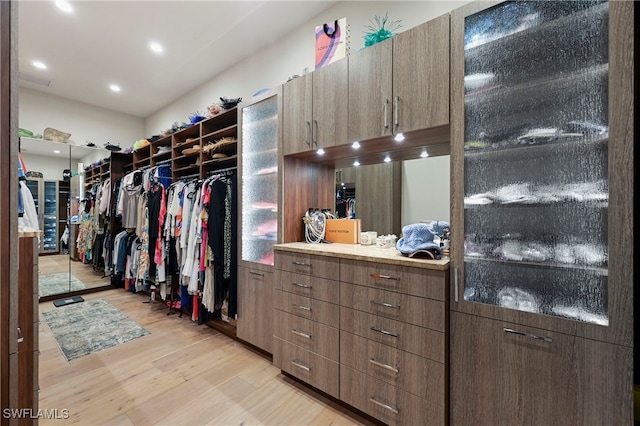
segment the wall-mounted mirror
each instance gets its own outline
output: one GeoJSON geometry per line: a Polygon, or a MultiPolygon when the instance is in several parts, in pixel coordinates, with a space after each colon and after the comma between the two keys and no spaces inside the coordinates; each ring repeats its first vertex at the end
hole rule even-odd
{"type": "Polygon", "coordinates": [[[375,231],[380,235],[393,234],[400,235],[403,225],[430,220],[441,220],[450,221],[450,155],[440,155],[432,157],[340,168],[336,168],[336,198],[335,213],[340,218],[348,217],[360,219],[362,231],[375,231]]]}
{"type": "Polygon", "coordinates": [[[38,217],[38,227],[41,232],[40,241],[39,272],[39,296],[41,300],[49,300],[73,292],[108,286],[111,282],[104,272],[104,263],[93,262],[101,246],[99,235],[103,233],[95,226],[93,221],[89,222],[89,216],[82,214],[82,207],[92,205],[87,193],[90,188],[84,184],[83,173],[85,165],[90,165],[109,157],[110,152],[104,149],[76,145],[33,138],[21,137],[20,142],[20,152],[27,170],[27,179],[26,184],[32,194],[38,217]]]}

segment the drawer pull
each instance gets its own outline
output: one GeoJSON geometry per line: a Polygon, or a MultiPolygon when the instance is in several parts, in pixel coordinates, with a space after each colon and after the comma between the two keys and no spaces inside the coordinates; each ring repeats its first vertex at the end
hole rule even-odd
{"type": "Polygon", "coordinates": [[[291,363],[292,364],[297,367],[309,372],[311,369],[311,367],[306,366],[294,360],[292,360],[291,363]]]}
{"type": "Polygon", "coordinates": [[[303,333],[298,331],[294,329],[291,330],[292,333],[305,338],[307,339],[311,339],[312,336],[309,334],[303,333]]]}
{"type": "Polygon", "coordinates": [[[392,412],[397,415],[398,413],[399,415],[399,411],[398,409],[391,406],[378,401],[372,396],[373,397],[370,397],[369,401],[379,406],[392,412]]]}
{"type": "Polygon", "coordinates": [[[392,365],[385,364],[375,360],[374,358],[371,358],[369,362],[372,364],[377,366],[391,371],[398,374],[399,370],[397,367],[390,366],[392,365]]]}
{"type": "Polygon", "coordinates": [[[312,287],[312,285],[306,285],[294,282],[292,282],[292,285],[302,288],[309,289],[313,288],[312,287]]]}
{"type": "Polygon", "coordinates": [[[370,274],[370,277],[379,279],[383,279],[399,281],[400,279],[401,278],[392,277],[387,275],[379,274],[372,274],[374,273],[370,274]]]}
{"type": "Polygon", "coordinates": [[[256,272],[250,271],[248,272],[252,275],[263,277],[265,276],[263,275],[265,274],[256,272]]]}
{"type": "Polygon", "coordinates": [[[309,267],[313,266],[311,264],[297,261],[293,261],[292,264],[298,266],[304,266],[309,267]]]}
{"type": "Polygon", "coordinates": [[[538,340],[541,340],[550,343],[552,343],[552,338],[548,337],[542,337],[527,333],[521,332],[508,328],[503,328],[503,332],[510,333],[538,340]]]}
{"type": "Polygon", "coordinates": [[[380,302],[373,300],[371,300],[370,303],[372,304],[381,306],[389,308],[400,309],[400,307],[399,305],[395,305],[388,303],[384,302],[380,302]]]}
{"type": "Polygon", "coordinates": [[[310,307],[302,306],[294,304],[292,304],[293,307],[299,309],[307,311],[312,311],[312,308],[310,307]]]}
{"type": "Polygon", "coordinates": [[[399,337],[399,335],[382,329],[377,328],[374,326],[370,327],[371,330],[379,333],[397,338],[399,337]]]}

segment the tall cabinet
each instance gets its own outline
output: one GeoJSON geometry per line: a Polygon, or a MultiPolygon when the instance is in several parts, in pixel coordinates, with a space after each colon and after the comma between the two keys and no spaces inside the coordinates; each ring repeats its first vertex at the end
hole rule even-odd
{"type": "Polygon", "coordinates": [[[240,198],[241,226],[239,245],[241,249],[238,270],[238,311],[237,336],[242,339],[270,353],[272,352],[273,330],[273,320],[274,252],[273,245],[278,242],[279,230],[279,176],[280,118],[281,98],[279,88],[240,106],[240,127],[241,149],[240,169],[241,179],[241,194],[240,198]]]}
{"type": "Polygon", "coordinates": [[[43,237],[40,249],[40,253],[55,253],[59,251],[59,202],[59,182],[54,180],[45,180],[38,178],[34,178],[28,177],[26,184],[32,194],[38,215],[39,224],[39,229],[43,231],[43,237]]]}
{"type": "Polygon", "coordinates": [[[517,1],[498,3],[473,3],[453,12],[451,45],[452,217],[451,361],[451,424],[628,424],[632,423],[633,313],[633,2],[567,1],[553,2],[517,1]]]}

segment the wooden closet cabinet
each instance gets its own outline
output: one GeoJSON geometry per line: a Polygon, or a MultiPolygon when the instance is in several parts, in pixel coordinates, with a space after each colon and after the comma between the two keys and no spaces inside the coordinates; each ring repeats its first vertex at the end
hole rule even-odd
{"type": "Polygon", "coordinates": [[[498,425],[527,424],[631,424],[633,420],[634,278],[633,234],[634,118],[634,3],[621,1],[585,1],[539,2],[473,2],[451,13],[451,120],[452,220],[451,265],[454,282],[451,291],[451,421],[454,426],[475,423],[498,425]]]}
{"type": "Polygon", "coordinates": [[[301,76],[283,85],[283,154],[288,155],[347,143],[348,79],[348,65],[347,60],[343,59],[301,76]]]}
{"type": "Polygon", "coordinates": [[[349,118],[348,141],[358,141],[449,124],[449,14],[446,14],[403,32],[392,38],[349,55],[349,118]]]}
{"type": "Polygon", "coordinates": [[[273,338],[273,289],[274,273],[271,267],[260,267],[260,264],[253,267],[238,266],[238,280],[239,284],[238,307],[237,337],[246,341],[272,354],[273,338]]]}

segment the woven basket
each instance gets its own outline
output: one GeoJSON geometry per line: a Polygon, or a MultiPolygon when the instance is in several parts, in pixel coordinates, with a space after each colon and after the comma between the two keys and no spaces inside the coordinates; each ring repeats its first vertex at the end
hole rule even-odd
{"type": "Polygon", "coordinates": [[[72,134],[64,132],[51,128],[46,128],[43,133],[43,139],[51,141],[61,142],[66,143],[72,134]]]}

